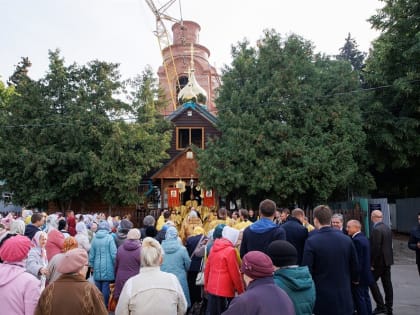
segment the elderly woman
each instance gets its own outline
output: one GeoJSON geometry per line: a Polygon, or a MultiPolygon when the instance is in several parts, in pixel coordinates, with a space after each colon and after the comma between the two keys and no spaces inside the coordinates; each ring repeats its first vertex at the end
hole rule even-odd
{"type": "Polygon", "coordinates": [[[76,225],[76,234],[75,239],[77,240],[79,248],[85,249],[87,253],[89,253],[91,246],[89,239],[88,231],[85,223],[83,222],[78,222],[76,225]]]}
{"type": "Polygon", "coordinates": [[[133,276],[138,275],[140,268],[141,242],[140,241],[140,233],[138,229],[134,228],[129,230],[127,234],[127,240],[118,248],[117,253],[115,267],[115,272],[116,276],[115,281],[115,288],[113,293],[114,299],[118,300],[119,296],[126,281],[133,276]]]}
{"type": "Polygon", "coordinates": [[[65,253],[63,258],[59,263],[57,267],[58,271],[62,274],[54,283],[46,288],[42,293],[35,311],[35,315],[50,315],[55,314],[66,315],[75,314],[86,315],[90,314],[107,315],[108,312],[103,302],[103,298],[96,286],[85,280],[85,276],[88,263],[88,259],[86,251],[82,249],[76,248],[65,253]]]}
{"type": "MultiPolygon", "coordinates": [[[[25,224],[24,221],[20,219],[15,219],[17,220],[11,220],[10,225],[10,230],[6,230],[6,231],[0,238],[0,248],[6,240],[14,236],[19,235],[24,235],[25,228],[25,224]]],[[[0,258],[0,263],[2,262],[0,258]]]]}
{"type": "Polygon", "coordinates": [[[57,271],[57,266],[59,265],[61,261],[64,257],[64,253],[68,252],[68,251],[73,249],[78,248],[78,243],[74,237],[69,237],[65,239],[63,246],[62,253],[56,254],[49,262],[48,260],[48,265],[47,267],[48,271],[46,280],[48,285],[58,279],[61,275],[61,273],[57,271]]]}
{"type": "Polygon", "coordinates": [[[175,275],[161,271],[160,266],[163,260],[163,251],[161,246],[158,241],[147,236],[143,241],[142,245],[141,266],[140,273],[132,278],[128,279],[122,290],[115,313],[117,315],[138,314],[136,315],[147,314],[172,315],[176,314],[181,315],[185,314],[187,307],[187,303],[181,286],[175,275]]]}
{"type": "Polygon", "coordinates": [[[117,251],[116,245],[113,237],[110,233],[110,227],[108,222],[104,220],[99,223],[98,230],[92,242],[89,254],[89,264],[93,269],[93,277],[95,281],[95,284],[104,296],[104,304],[107,306],[110,294],[110,283],[115,281],[115,263],[117,251]]]}
{"type": "Polygon", "coordinates": [[[238,256],[234,246],[236,243],[239,235],[239,231],[229,227],[230,226],[225,226],[222,231],[222,237],[215,240],[205,266],[205,282],[204,289],[208,294],[208,306],[207,310],[210,315],[219,315],[226,310],[230,302],[235,296],[236,293],[241,294],[244,290],[243,284],[239,269],[238,256]]]}
{"type": "Polygon", "coordinates": [[[45,247],[47,240],[47,235],[44,231],[39,231],[33,236],[32,242],[34,246],[30,249],[26,263],[26,271],[32,274],[41,280],[41,288],[45,287],[46,281],[46,276],[48,273],[48,267],[47,269],[48,262],[45,247]]]}
{"type": "Polygon", "coordinates": [[[165,256],[160,270],[174,274],[178,279],[181,285],[189,307],[191,306],[187,278],[187,272],[190,266],[191,260],[188,253],[186,248],[181,244],[179,239],[177,229],[174,227],[169,227],[166,232],[165,240],[162,241],[162,247],[165,253],[165,256]]]}
{"type": "Polygon", "coordinates": [[[46,231],[48,234],[48,238],[46,246],[46,249],[48,261],[52,260],[53,257],[57,254],[61,253],[65,239],[63,235],[58,229],[58,216],[54,214],[47,216],[46,225],[46,231]]]}
{"type": "Polygon", "coordinates": [[[198,255],[195,251],[202,245],[207,246],[208,239],[203,228],[198,226],[194,230],[192,235],[187,239],[186,243],[186,247],[189,255],[191,259],[191,263],[187,275],[187,280],[189,289],[189,293],[191,301],[191,305],[202,300],[202,290],[201,286],[196,286],[196,279],[197,275],[201,268],[203,259],[203,255],[198,255]]]}
{"type": "Polygon", "coordinates": [[[31,247],[31,242],[28,237],[20,235],[12,237],[5,241],[3,245],[0,249],[0,257],[4,262],[0,264],[0,296],[1,314],[8,315],[16,315],[33,314],[40,294],[40,281],[32,275],[25,271],[25,260],[31,247]]]}

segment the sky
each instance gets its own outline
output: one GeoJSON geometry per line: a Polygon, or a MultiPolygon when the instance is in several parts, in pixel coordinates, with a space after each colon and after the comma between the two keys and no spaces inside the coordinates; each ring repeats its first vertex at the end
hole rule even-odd
{"type": "MultiPolygon", "coordinates": [[[[153,33],[155,29],[155,17],[144,0],[0,0],[0,79],[6,81],[13,71],[21,56],[28,57],[33,64],[28,75],[34,79],[38,79],[44,76],[48,69],[48,50],[59,48],[67,66],[75,62],[81,65],[95,59],[120,64],[120,70],[123,80],[140,74],[148,64],[156,72],[162,61],[157,38],[153,33]]],[[[176,0],[166,12],[175,19],[192,20],[201,25],[200,43],[211,50],[209,62],[219,70],[231,62],[231,46],[247,38],[253,47],[262,36],[264,29],[273,29],[284,36],[295,33],[312,42],[316,51],[335,56],[344,44],[348,33],[356,40],[361,51],[368,52],[372,41],[380,34],[372,28],[367,19],[384,5],[380,0],[226,0],[176,0]]],[[[158,7],[168,1],[153,0],[158,7]]]]}

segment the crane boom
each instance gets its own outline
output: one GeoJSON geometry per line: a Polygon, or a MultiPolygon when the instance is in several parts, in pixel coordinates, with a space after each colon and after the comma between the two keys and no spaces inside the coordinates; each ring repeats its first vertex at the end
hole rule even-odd
{"type": "Polygon", "coordinates": [[[164,20],[176,23],[181,23],[182,25],[182,20],[177,19],[171,16],[166,13],[170,6],[172,6],[177,0],[170,0],[168,1],[158,8],[155,4],[153,0],[145,0],[152,12],[155,16],[156,20],[156,29],[154,33],[158,39],[159,46],[162,56],[165,73],[169,89],[169,92],[171,100],[172,101],[174,110],[176,109],[176,105],[177,103],[173,85],[171,82],[171,77],[175,77],[175,84],[179,85],[177,72],[175,62],[172,51],[171,46],[171,39],[167,30],[164,20]],[[167,46],[169,49],[170,56],[169,65],[164,58],[163,51],[167,46]],[[170,73],[169,68],[173,69],[173,73],[170,73]]]}

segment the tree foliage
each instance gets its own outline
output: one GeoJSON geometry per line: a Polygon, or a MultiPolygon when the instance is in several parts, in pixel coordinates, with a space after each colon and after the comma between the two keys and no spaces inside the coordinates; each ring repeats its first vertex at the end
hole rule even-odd
{"type": "Polygon", "coordinates": [[[365,138],[362,128],[358,97],[346,92],[358,89],[358,78],[347,62],[335,61],[321,55],[314,55],[311,43],[294,34],[284,39],[273,31],[267,31],[257,47],[252,47],[245,41],[232,48],[233,63],[224,69],[222,78],[223,84],[217,101],[221,138],[213,140],[199,156],[199,171],[206,186],[215,188],[224,195],[231,193],[233,198],[258,199],[269,196],[285,202],[298,202],[302,204],[310,204],[315,201],[325,201],[336,191],[352,187],[356,189],[365,189],[373,182],[360,161],[365,157],[365,138]]]}
{"type": "Polygon", "coordinates": [[[373,42],[373,49],[367,61],[366,72],[366,80],[369,87],[375,88],[373,98],[364,109],[365,127],[368,138],[368,145],[371,157],[374,162],[374,173],[381,178],[381,191],[388,191],[400,196],[418,194],[417,188],[420,184],[420,167],[419,163],[420,147],[420,61],[420,2],[412,0],[394,1],[383,1],[386,5],[369,19],[374,28],[382,32],[378,39],[373,42]],[[399,174],[405,174],[402,178],[399,174]]]}
{"type": "Polygon", "coordinates": [[[358,71],[362,70],[364,64],[364,60],[366,56],[366,53],[364,53],[358,50],[358,45],[355,39],[351,37],[351,36],[350,32],[345,40],[345,43],[343,47],[340,48],[340,52],[337,56],[338,61],[339,60],[345,60],[350,62],[354,70],[358,71]]]}
{"type": "MultiPolygon", "coordinates": [[[[169,144],[167,132],[162,127],[161,119],[156,115],[155,121],[144,124],[139,122],[145,114],[141,113],[138,105],[121,101],[124,95],[124,84],[120,79],[118,65],[95,60],[85,65],[72,64],[67,67],[58,51],[51,51],[49,55],[50,62],[49,69],[45,76],[36,82],[27,76],[29,60],[22,60],[10,80],[15,91],[5,108],[7,128],[1,128],[0,137],[5,140],[1,143],[0,164],[0,178],[5,179],[9,190],[14,192],[16,201],[27,204],[44,206],[47,201],[56,201],[63,207],[69,207],[74,199],[87,201],[98,196],[112,205],[131,204],[139,202],[142,196],[137,193],[137,186],[142,176],[166,157],[165,151],[169,144]],[[132,121],[126,118],[134,114],[136,118],[132,121]]],[[[154,115],[152,108],[144,113],[154,115]]],[[[135,86],[138,90],[147,89],[142,86],[135,86]]]]}

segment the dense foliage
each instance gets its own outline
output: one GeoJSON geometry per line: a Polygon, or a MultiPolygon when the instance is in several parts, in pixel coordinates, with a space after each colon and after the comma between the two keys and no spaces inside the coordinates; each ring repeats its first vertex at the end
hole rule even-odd
{"type": "Polygon", "coordinates": [[[135,83],[135,92],[129,103],[120,100],[124,95],[124,85],[119,78],[118,65],[99,61],[94,61],[82,66],[75,64],[66,67],[58,51],[50,52],[50,67],[45,77],[37,81],[30,79],[27,74],[30,63],[24,59],[17,67],[9,81],[15,92],[2,106],[2,120],[4,124],[0,131],[0,178],[6,180],[7,189],[14,192],[15,201],[24,204],[43,206],[48,201],[56,201],[63,207],[70,207],[73,199],[84,201],[99,197],[112,205],[133,204],[140,202],[142,196],[138,194],[137,187],[141,177],[151,169],[159,166],[161,161],[165,158],[170,136],[168,128],[155,110],[153,99],[155,82],[149,69],[135,83]],[[149,97],[139,97],[149,92],[149,97]],[[135,119],[127,119],[134,115],[135,119]]]}
{"type": "Polygon", "coordinates": [[[384,2],[385,6],[370,19],[372,26],[381,32],[380,38],[374,41],[372,50],[366,64],[365,76],[368,87],[373,88],[374,92],[373,98],[364,107],[365,126],[368,142],[368,146],[373,164],[372,172],[376,175],[379,190],[377,194],[383,194],[397,196],[418,196],[418,187],[420,187],[420,138],[419,134],[420,128],[420,2],[413,0],[390,0],[384,2]]]}
{"type": "Polygon", "coordinates": [[[200,173],[206,186],[215,188],[223,194],[230,194],[232,198],[257,199],[267,195],[280,201],[307,204],[317,201],[325,201],[337,190],[346,190],[350,187],[366,191],[372,184],[371,178],[364,168],[365,142],[358,96],[347,92],[359,89],[359,81],[349,62],[333,60],[325,56],[314,53],[311,43],[295,35],[283,39],[273,31],[267,31],[257,47],[251,47],[245,40],[232,49],[233,60],[232,65],[224,69],[222,86],[218,100],[219,126],[223,136],[208,145],[207,149],[199,154],[200,173]]]}

